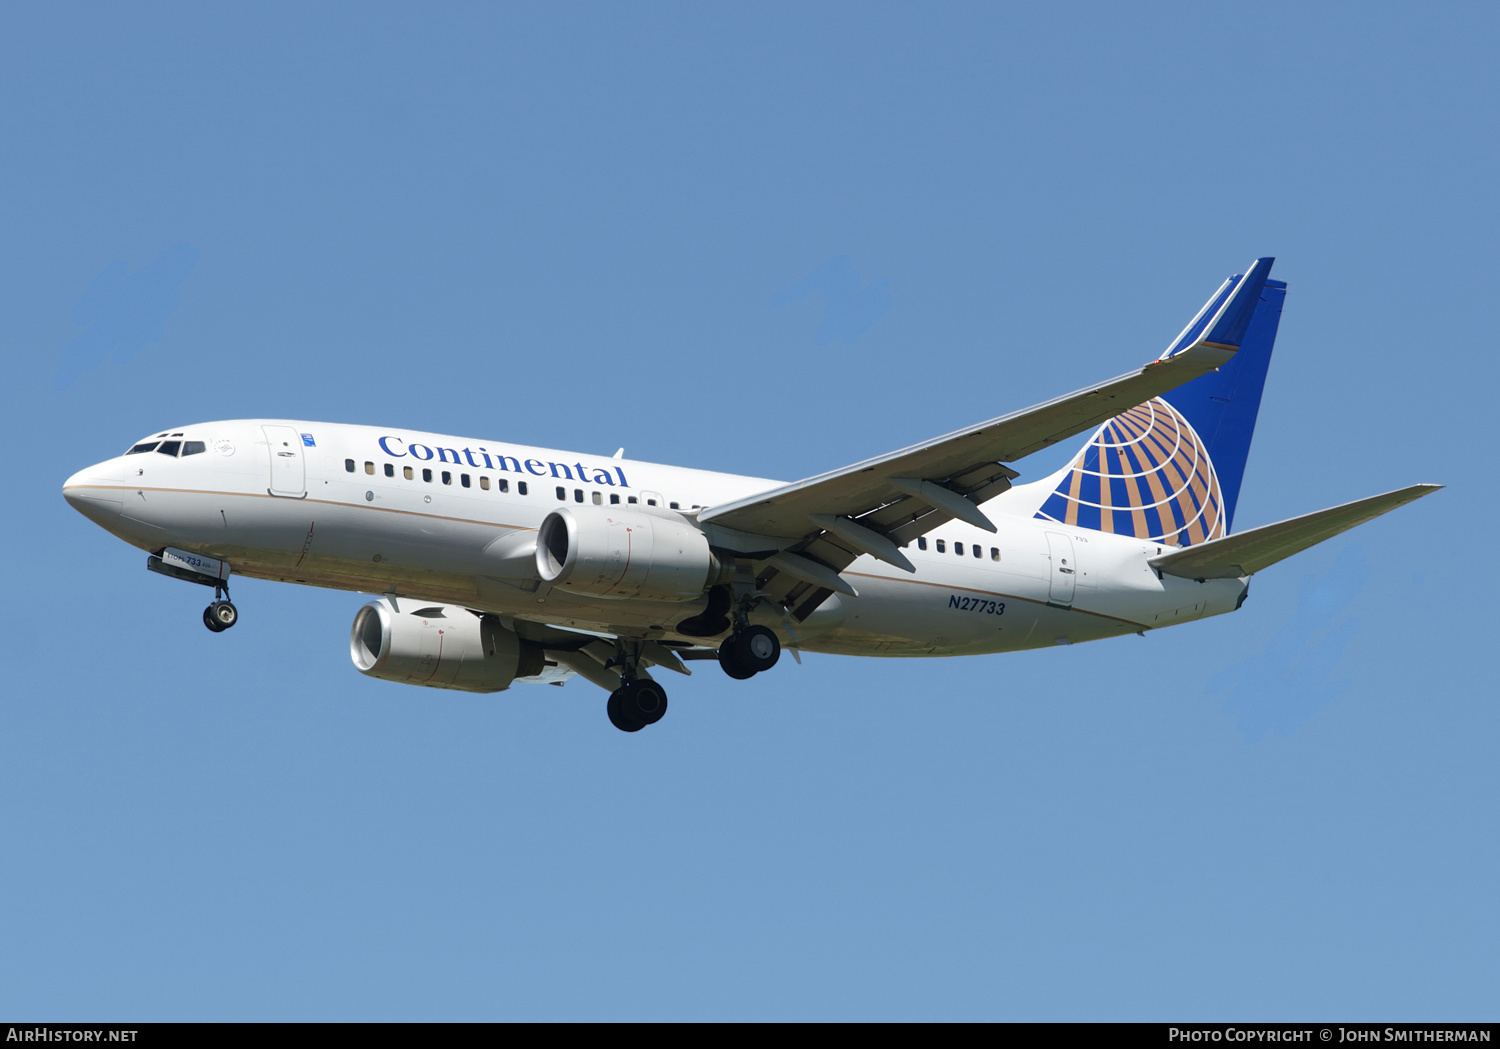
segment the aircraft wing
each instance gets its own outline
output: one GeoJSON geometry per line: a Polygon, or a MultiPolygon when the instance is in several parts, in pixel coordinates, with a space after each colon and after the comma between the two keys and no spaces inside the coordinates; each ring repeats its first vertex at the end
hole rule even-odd
{"type": "Polygon", "coordinates": [[[1433,484],[1418,484],[1188,547],[1150,560],[1149,564],[1161,572],[1192,579],[1233,578],[1248,576],[1292,555],[1407,503],[1432,493],[1443,486],[1433,484]]]}
{"type": "MultiPolygon", "coordinates": [[[[704,511],[698,520],[769,536],[799,536],[808,530],[808,514],[838,515],[853,519],[899,501],[903,512],[889,520],[865,522],[901,532],[898,543],[930,530],[932,524],[913,530],[906,527],[934,511],[950,507],[936,492],[914,493],[892,479],[930,482],[947,489],[957,499],[978,504],[1004,491],[1018,474],[1004,464],[1092,428],[1110,418],[1198,377],[1229,359],[1233,351],[1203,346],[1101,384],[941,437],[704,511]]],[[[961,515],[950,509],[942,521],[961,515]]]]}
{"type": "Polygon", "coordinates": [[[1243,277],[1227,280],[1165,353],[1142,368],[1103,383],[929,441],[703,511],[697,518],[715,544],[748,556],[760,553],[775,563],[760,585],[778,600],[800,602],[798,617],[808,615],[831,591],[854,592],[836,574],[864,552],[911,572],[915,569],[898,547],[955,518],[994,532],[977,505],[1005,491],[1018,474],[1005,464],[1092,428],[1110,418],[1184,384],[1228,361],[1239,347],[1264,288],[1273,259],[1257,260],[1243,277]]]}

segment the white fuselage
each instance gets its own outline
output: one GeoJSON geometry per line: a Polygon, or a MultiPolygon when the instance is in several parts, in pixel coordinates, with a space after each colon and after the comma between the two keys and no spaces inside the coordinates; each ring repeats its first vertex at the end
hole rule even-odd
{"type": "MultiPolygon", "coordinates": [[[[544,585],[532,591],[486,572],[486,549],[510,532],[535,531],[553,508],[636,503],[692,518],[698,510],[779,486],[779,481],[402,430],[283,420],[240,420],[181,427],[175,440],[203,442],[206,451],[178,458],[151,452],[118,456],[81,471],[64,485],[67,499],[98,524],[144,551],[173,547],[229,562],[236,574],[362,592],[424,598],[532,621],[610,634],[706,643],[674,632],[675,625],[703,610],[705,600],[678,602],[587,598],[544,585]]],[[[769,613],[751,618],[777,631],[784,643],[812,651],[885,656],[960,655],[1018,650],[1137,632],[1234,610],[1244,595],[1246,580],[1161,578],[1146,562],[1166,549],[1156,543],[1033,518],[1052,483],[1045,480],[1011,489],[982,506],[996,534],[953,520],[904,549],[918,570],[913,575],[864,555],[842,573],[859,596],[833,596],[803,623],[769,613]]]]}

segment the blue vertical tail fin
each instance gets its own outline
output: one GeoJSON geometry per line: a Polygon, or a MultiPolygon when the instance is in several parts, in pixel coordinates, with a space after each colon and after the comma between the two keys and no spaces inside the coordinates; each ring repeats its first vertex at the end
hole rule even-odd
{"type": "Polygon", "coordinates": [[[1161,397],[1116,416],[1097,430],[1041,507],[1036,517],[1184,547],[1229,534],[1285,296],[1286,283],[1265,279],[1273,260],[1266,258],[1251,267],[1248,279],[1262,287],[1252,300],[1234,294],[1247,275],[1237,275],[1226,281],[1162,356],[1166,358],[1203,341],[1237,350],[1225,364],[1161,397]]]}
{"type": "Polygon", "coordinates": [[[1214,468],[1222,495],[1226,535],[1232,524],[1280,320],[1287,285],[1283,281],[1267,280],[1235,355],[1215,372],[1209,372],[1160,398],[1177,411],[1198,435],[1214,468]]]}

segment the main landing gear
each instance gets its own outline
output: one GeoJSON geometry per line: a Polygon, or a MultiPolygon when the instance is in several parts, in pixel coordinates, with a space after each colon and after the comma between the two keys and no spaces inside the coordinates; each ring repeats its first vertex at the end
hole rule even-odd
{"type": "Polygon", "coordinates": [[[648,679],[638,679],[623,684],[610,695],[606,708],[609,719],[616,728],[626,732],[634,732],[661,719],[667,710],[668,703],[665,690],[657,683],[648,679]]]}
{"type": "Polygon", "coordinates": [[[636,639],[620,638],[616,640],[617,655],[607,666],[620,669],[620,685],[610,695],[606,708],[607,715],[614,726],[624,732],[635,732],[660,720],[666,713],[668,702],[665,689],[655,681],[641,675],[641,642],[636,639]]]}
{"type": "Polygon", "coordinates": [[[705,611],[678,624],[677,631],[690,637],[708,638],[731,630],[730,636],[721,643],[717,654],[721,666],[732,679],[743,680],[774,667],[779,658],[781,646],[776,634],[766,626],[749,624],[749,614],[763,594],[757,588],[753,574],[747,564],[738,567],[733,585],[716,586],[710,590],[705,611]]]}
{"type": "Polygon", "coordinates": [[[771,669],[778,661],[781,649],[780,643],[774,632],[764,626],[752,625],[739,630],[724,641],[718,650],[718,658],[721,666],[730,677],[739,680],[745,680],[760,672],[771,669]]]}

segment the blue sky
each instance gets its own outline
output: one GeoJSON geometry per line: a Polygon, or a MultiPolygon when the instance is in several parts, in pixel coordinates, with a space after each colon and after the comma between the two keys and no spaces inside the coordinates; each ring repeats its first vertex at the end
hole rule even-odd
{"type": "MultiPolygon", "coordinates": [[[[440,6],[9,6],[0,16],[0,364],[10,425],[0,748],[0,1016],[31,1019],[973,1018],[978,1019],[1482,1019],[1500,1005],[1494,608],[1484,564],[1497,509],[1486,427],[1498,372],[1489,331],[1496,236],[1496,13],[1487,5],[1072,5],[440,6]],[[389,424],[795,480],[1115,375],[1159,352],[1223,278],[1268,253],[1291,286],[1235,524],[1244,528],[1423,480],[1449,488],[1261,574],[1240,613],[1159,633],[1020,655],[922,662],[811,657],[740,684],[709,667],[672,683],[672,713],[651,731],[626,737],[605,722],[602,692],[582,682],[473,697],[370,681],[349,666],[345,638],[361,597],[245,580],[234,589],[242,623],[222,636],[201,628],[202,591],[146,572],[143,557],[66,507],[61,480],[145,434],[192,421],[255,416],[389,424]]],[[[1030,479],[1062,463],[1063,448],[1018,464],[1030,479]]]]}

